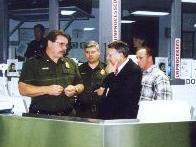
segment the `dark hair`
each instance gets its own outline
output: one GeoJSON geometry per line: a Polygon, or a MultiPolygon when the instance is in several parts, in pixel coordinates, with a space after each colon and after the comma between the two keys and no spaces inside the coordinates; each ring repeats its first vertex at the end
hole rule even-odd
{"type": "Polygon", "coordinates": [[[116,40],[118,41],[115,41],[109,44],[108,47],[109,48],[113,48],[117,50],[117,52],[122,53],[124,53],[122,54],[126,57],[128,57],[129,51],[129,49],[128,44],[120,40],[116,40]]]}
{"type": "Polygon", "coordinates": [[[161,62],[159,65],[160,70],[163,65],[165,66],[165,63],[161,62]]]}
{"type": "Polygon", "coordinates": [[[49,40],[53,42],[55,42],[57,38],[57,36],[65,36],[63,37],[67,38],[68,42],[67,50],[67,54],[70,50],[71,48],[71,39],[70,35],[61,30],[53,29],[55,30],[51,30],[46,37],[47,42],[49,40]]]}
{"type": "Polygon", "coordinates": [[[143,47],[145,48],[142,48],[146,50],[146,54],[149,56],[150,56],[154,57],[153,52],[149,47],[143,47]]]}
{"type": "Polygon", "coordinates": [[[10,66],[11,68],[14,64],[15,66],[15,63],[11,63],[10,66]]]}
{"type": "Polygon", "coordinates": [[[43,25],[42,24],[38,24],[34,26],[34,31],[36,27],[37,28],[41,28],[40,29],[44,34],[45,30],[45,29],[43,25]]]}
{"type": "Polygon", "coordinates": [[[138,33],[136,34],[132,37],[139,39],[145,40],[146,39],[145,35],[140,33],[139,35],[138,33]]]}

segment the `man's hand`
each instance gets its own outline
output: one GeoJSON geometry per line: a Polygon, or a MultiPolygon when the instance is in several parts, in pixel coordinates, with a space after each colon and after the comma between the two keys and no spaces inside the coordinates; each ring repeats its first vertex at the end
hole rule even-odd
{"type": "Polygon", "coordinates": [[[47,94],[56,96],[60,95],[63,91],[63,87],[59,85],[51,85],[47,87],[47,94]]]}
{"type": "Polygon", "coordinates": [[[68,85],[64,90],[65,94],[67,97],[71,97],[75,95],[76,93],[77,95],[77,90],[76,86],[70,85],[68,85]]]}
{"type": "Polygon", "coordinates": [[[115,72],[118,66],[118,62],[117,62],[114,64],[113,64],[109,61],[107,61],[106,72],[108,73],[115,72]]]}
{"type": "Polygon", "coordinates": [[[96,95],[102,96],[104,92],[105,88],[101,87],[97,89],[93,92],[96,92],[98,94],[96,95]]]}

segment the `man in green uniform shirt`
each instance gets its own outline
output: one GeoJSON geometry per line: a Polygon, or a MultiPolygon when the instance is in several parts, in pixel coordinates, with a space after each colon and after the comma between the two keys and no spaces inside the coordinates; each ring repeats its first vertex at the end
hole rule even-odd
{"type": "Polygon", "coordinates": [[[99,104],[101,96],[100,98],[98,91],[95,90],[97,89],[101,86],[106,75],[105,68],[106,65],[99,60],[100,58],[100,52],[99,45],[97,42],[93,41],[90,41],[84,44],[84,51],[85,57],[87,61],[79,67],[79,70],[83,80],[84,84],[84,91],[78,98],[77,115],[78,117],[89,118],[97,118],[99,104]]]}
{"type": "Polygon", "coordinates": [[[73,103],[74,105],[74,97],[82,92],[84,88],[80,74],[76,64],[75,65],[74,61],[64,56],[70,47],[71,40],[70,36],[62,31],[58,30],[53,30],[48,33],[47,38],[46,51],[43,55],[31,59],[24,63],[23,67],[19,81],[19,90],[21,95],[28,96],[32,98],[31,104],[29,110],[30,113],[38,114],[57,115],[69,115],[73,116],[74,114],[73,103]]]}

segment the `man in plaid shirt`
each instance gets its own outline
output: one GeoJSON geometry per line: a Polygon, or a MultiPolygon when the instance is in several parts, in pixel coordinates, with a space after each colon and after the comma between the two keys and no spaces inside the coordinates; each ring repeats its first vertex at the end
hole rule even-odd
{"type": "Polygon", "coordinates": [[[172,92],[169,79],[165,74],[165,73],[155,66],[153,62],[153,56],[151,48],[145,47],[138,50],[137,49],[136,55],[138,60],[138,64],[142,70],[143,71],[142,84],[142,89],[141,93],[140,100],[150,100],[148,101],[155,100],[168,100],[172,99],[172,92]]]}

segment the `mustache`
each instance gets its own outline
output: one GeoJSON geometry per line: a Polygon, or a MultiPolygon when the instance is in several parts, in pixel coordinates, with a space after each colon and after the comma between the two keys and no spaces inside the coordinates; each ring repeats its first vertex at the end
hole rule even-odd
{"type": "Polygon", "coordinates": [[[64,54],[66,54],[66,51],[59,51],[59,53],[64,54]]]}

